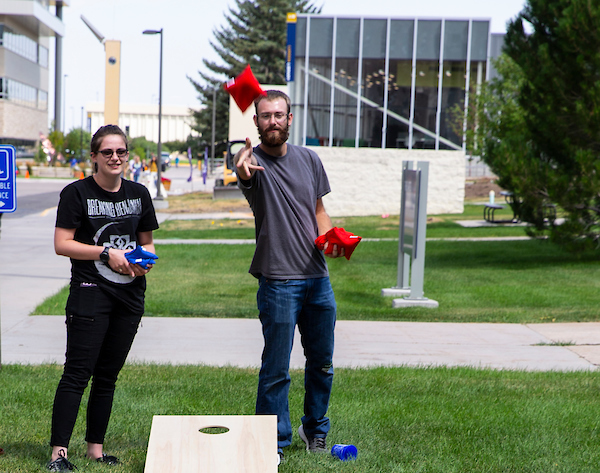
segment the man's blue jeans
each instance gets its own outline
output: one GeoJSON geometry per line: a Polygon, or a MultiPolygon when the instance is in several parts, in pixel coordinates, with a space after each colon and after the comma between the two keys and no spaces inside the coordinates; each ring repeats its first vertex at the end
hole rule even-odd
{"type": "Polygon", "coordinates": [[[300,280],[276,280],[260,277],[257,301],[265,344],[262,356],[262,365],[259,376],[256,410],[256,414],[277,415],[278,435],[278,448],[286,447],[292,443],[292,430],[289,411],[288,397],[290,381],[289,366],[295,328],[298,325],[306,358],[305,373],[305,392],[303,424],[307,437],[326,437],[330,427],[330,420],[326,417],[333,380],[333,368],[334,330],[336,318],[336,305],[332,288],[328,277],[300,280]]]}

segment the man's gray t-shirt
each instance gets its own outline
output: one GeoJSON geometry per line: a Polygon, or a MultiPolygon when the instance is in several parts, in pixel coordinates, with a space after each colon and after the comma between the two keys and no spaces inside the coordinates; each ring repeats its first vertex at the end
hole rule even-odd
{"type": "Polygon", "coordinates": [[[256,248],[249,272],[256,277],[263,276],[274,279],[304,279],[328,276],[328,270],[322,251],[318,250],[314,242],[318,235],[318,229],[315,212],[317,200],[330,192],[329,182],[321,161],[315,152],[303,147],[287,144],[287,154],[281,157],[270,156],[258,147],[254,148],[254,154],[260,166],[264,167],[264,171],[256,171],[250,182],[238,180],[238,185],[243,192],[251,207],[255,216],[256,248]]]}

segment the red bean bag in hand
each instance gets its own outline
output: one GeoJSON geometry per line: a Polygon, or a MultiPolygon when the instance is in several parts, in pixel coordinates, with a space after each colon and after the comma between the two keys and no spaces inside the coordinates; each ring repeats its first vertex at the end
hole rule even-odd
{"type": "Polygon", "coordinates": [[[255,99],[262,95],[266,96],[266,92],[263,91],[259,83],[253,74],[249,65],[248,65],[240,75],[224,84],[224,89],[232,96],[242,113],[252,104],[255,99]]]}
{"type": "Polygon", "coordinates": [[[318,249],[323,250],[327,241],[329,244],[324,254],[332,254],[334,245],[338,245],[338,249],[344,248],[345,252],[345,256],[348,261],[352,253],[361,240],[361,237],[347,231],[343,228],[334,227],[326,233],[318,237],[315,241],[315,243],[318,249]]]}

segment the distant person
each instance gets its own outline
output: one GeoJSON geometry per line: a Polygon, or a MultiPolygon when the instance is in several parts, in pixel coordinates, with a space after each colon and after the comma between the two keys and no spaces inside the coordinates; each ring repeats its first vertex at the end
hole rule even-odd
{"type": "Polygon", "coordinates": [[[131,161],[130,165],[130,169],[133,181],[135,182],[139,182],[142,170],[142,164],[138,155],[135,155],[133,160],[131,161]]]}
{"type": "Polygon", "coordinates": [[[158,171],[157,161],[157,157],[154,155],[152,155],[151,162],[149,168],[151,173],[157,173],[158,171]]]}
{"type": "MultiPolygon", "coordinates": [[[[299,326],[306,359],[304,412],[298,432],[309,452],[318,453],[326,452],[326,437],[331,427],[327,414],[333,379],[334,330],[336,318],[336,304],[324,255],[315,245],[315,239],[333,228],[321,198],[330,192],[329,182],[319,157],[311,150],[286,143],[293,117],[290,111],[290,99],[285,93],[270,89],[255,102],[255,121],[262,142],[253,149],[247,137],[245,147],[236,154],[238,185],[246,197],[255,216],[256,248],[249,272],[259,280],[257,302],[264,339],[264,347],[258,385],[256,414],[277,415],[279,457],[283,459],[283,448],[292,444],[292,430],[288,401],[290,381],[289,366],[295,327],[299,326]]],[[[337,257],[345,254],[335,246],[330,256],[337,257]]]]}
{"type": "Polygon", "coordinates": [[[66,310],[67,346],[64,370],[55,395],[51,428],[52,457],[46,468],[51,471],[72,471],[75,467],[67,458],[67,452],[83,393],[90,379],[92,383],[88,401],[86,438],[88,458],[107,464],[119,464],[117,457],[104,454],[103,445],[111,412],[116,380],[128,354],[144,311],[145,275],[150,270],[128,262],[124,254],[142,244],[149,251],[154,252],[153,232],[158,226],[151,198],[145,186],[121,178],[128,161],[127,137],[117,125],[106,125],[97,130],[91,141],[91,157],[94,169],[93,176],[68,184],[61,193],[57,214],[54,243],[56,253],[71,258],[72,274],[66,310]]]}

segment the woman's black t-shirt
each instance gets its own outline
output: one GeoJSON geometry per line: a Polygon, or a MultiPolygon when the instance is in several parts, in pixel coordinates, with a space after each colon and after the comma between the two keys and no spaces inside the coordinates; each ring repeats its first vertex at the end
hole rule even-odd
{"type": "MultiPolygon", "coordinates": [[[[56,223],[56,227],[75,230],[75,240],[79,242],[123,250],[134,250],[137,245],[137,233],[151,231],[158,229],[158,224],[149,192],[143,185],[123,179],[119,191],[113,193],[103,190],[92,177],[73,182],[65,187],[60,195],[56,223]]],[[[117,273],[100,261],[84,261],[71,258],[72,267],[71,284],[81,285],[90,284],[96,285],[128,306],[135,311],[143,312],[144,303],[145,277],[133,277],[117,273]]]]}

